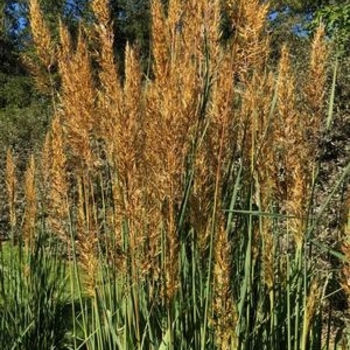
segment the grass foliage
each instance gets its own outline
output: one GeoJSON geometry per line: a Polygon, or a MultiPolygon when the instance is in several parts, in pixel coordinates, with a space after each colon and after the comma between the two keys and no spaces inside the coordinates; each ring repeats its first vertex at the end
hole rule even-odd
{"type": "MultiPolygon", "coordinates": [[[[327,313],[329,272],[321,264],[325,251],[344,262],[338,274],[345,294],[349,293],[349,222],[344,221],[344,242],[339,252],[332,251],[318,239],[324,212],[331,198],[344,182],[349,171],[348,166],[323,202],[318,202],[318,141],[324,130],[331,127],[332,111],[326,107],[327,47],[321,27],[310,44],[309,67],[306,72],[294,72],[288,48],[283,47],[278,68],[269,68],[269,39],[265,30],[268,5],[257,0],[235,1],[170,1],[166,12],[160,0],[152,0],[152,62],[148,76],[143,75],[136,47],[126,46],[123,77],[118,75],[118,67],[113,52],[113,34],[107,0],[91,1],[96,23],[92,32],[80,27],[78,41],[73,44],[67,29],[61,24],[59,45],[53,43],[37,0],[30,0],[31,26],[37,57],[33,72],[39,86],[51,87],[52,66],[57,66],[60,83],[59,92],[52,88],[55,114],[40,155],[29,159],[24,182],[16,178],[16,165],[10,149],[7,156],[6,180],[11,241],[1,244],[0,283],[0,348],[5,349],[199,349],[280,350],[331,349],[348,341],[331,329],[331,318],[327,313]],[[225,32],[231,29],[232,35],[223,37],[221,19],[225,10],[225,32]],[[296,74],[304,74],[304,86],[297,86],[296,74]],[[25,201],[23,214],[17,209],[20,201],[25,201]]],[[[349,203],[344,202],[344,212],[349,214],[349,203]]]]}

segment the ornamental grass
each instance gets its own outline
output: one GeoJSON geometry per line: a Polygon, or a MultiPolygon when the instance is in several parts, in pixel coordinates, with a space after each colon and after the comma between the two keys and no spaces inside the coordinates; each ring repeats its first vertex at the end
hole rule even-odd
{"type": "MultiPolygon", "coordinates": [[[[80,27],[74,41],[64,23],[59,22],[59,38],[55,41],[47,28],[37,0],[30,0],[31,27],[36,56],[30,63],[39,88],[49,90],[54,102],[55,112],[41,153],[29,159],[24,184],[24,218],[17,217],[17,189],[20,179],[15,178],[15,162],[9,150],[7,158],[7,191],[11,234],[18,239],[1,245],[0,294],[0,343],[4,349],[178,349],[287,350],[329,349],[348,340],[326,330],[332,320],[326,312],[328,305],[328,271],[321,263],[326,250],[344,263],[338,275],[348,296],[349,246],[345,238],[340,252],[335,252],[317,240],[324,212],[331,198],[345,181],[350,165],[346,168],[324,201],[319,203],[316,196],[319,165],[319,140],[326,125],[328,47],[323,29],[319,28],[310,43],[309,68],[304,72],[295,72],[288,46],[283,46],[277,67],[269,65],[270,42],[266,27],[269,6],[267,2],[218,0],[173,0],[165,7],[160,0],[152,0],[151,58],[148,73],[143,72],[138,46],[125,45],[125,62],[118,62],[114,54],[113,23],[106,0],[92,0],[93,24],[80,27]],[[297,84],[299,74],[308,82],[301,88],[297,84]],[[225,12],[225,28],[221,22],[225,12]],[[59,83],[53,84],[53,75],[59,83]]],[[[349,236],[348,223],[343,234],[349,236]]]]}

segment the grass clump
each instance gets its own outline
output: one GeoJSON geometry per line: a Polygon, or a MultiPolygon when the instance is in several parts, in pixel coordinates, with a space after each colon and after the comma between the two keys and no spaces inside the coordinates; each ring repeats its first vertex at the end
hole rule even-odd
{"type": "MultiPolygon", "coordinates": [[[[11,250],[23,252],[12,264],[20,277],[14,279],[2,274],[4,299],[17,289],[9,281],[32,286],[24,298],[36,301],[36,311],[45,313],[45,328],[41,317],[27,318],[32,304],[20,308],[13,320],[21,320],[22,334],[36,324],[36,337],[27,339],[24,348],[44,337],[48,348],[101,349],[328,349],[333,339],[323,331],[329,319],[325,316],[327,271],[319,268],[323,244],[317,238],[322,211],[329,201],[317,203],[318,144],[325,122],[326,61],[328,50],[322,27],[318,30],[310,46],[310,61],[303,90],[297,94],[296,76],[287,47],[283,47],[278,68],[268,68],[269,42],[265,29],[269,5],[258,1],[170,1],[166,12],[160,0],[152,0],[152,75],[144,78],[136,47],[126,46],[123,78],[119,74],[113,51],[113,31],[107,1],[97,0],[91,2],[96,22],[92,33],[80,28],[77,42],[73,44],[67,29],[61,24],[59,45],[51,45],[49,32],[40,37],[39,32],[44,29],[37,1],[31,0],[32,31],[39,61],[45,64],[57,59],[61,90],[55,95],[56,111],[40,157],[30,159],[25,184],[25,212],[22,226],[14,208],[13,161],[8,157],[8,189],[11,226],[20,240],[11,250]],[[52,324],[51,320],[64,314],[66,293],[70,296],[70,333],[65,322],[52,324]],[[225,29],[231,26],[233,35],[223,40],[221,18],[225,9],[225,29]],[[26,273],[22,273],[23,261],[35,262],[26,273]],[[70,288],[61,288],[68,275],[70,288]],[[59,277],[50,279],[56,269],[59,277]]],[[[331,196],[343,182],[349,169],[345,169],[331,196]]],[[[23,337],[8,335],[14,345],[23,337]]],[[[11,321],[8,316],[2,323],[4,330],[11,321]]],[[[344,244],[341,257],[345,259],[347,250],[344,244]]]]}
{"type": "Polygon", "coordinates": [[[1,263],[0,278],[1,282],[0,295],[0,308],[1,322],[0,343],[4,349],[30,349],[34,348],[49,349],[66,349],[68,344],[70,330],[67,326],[67,314],[69,310],[69,298],[65,292],[66,274],[63,263],[47,251],[47,239],[44,234],[40,234],[31,241],[31,247],[29,251],[21,245],[14,246],[10,243],[4,243],[1,247],[0,255],[1,263]]]}

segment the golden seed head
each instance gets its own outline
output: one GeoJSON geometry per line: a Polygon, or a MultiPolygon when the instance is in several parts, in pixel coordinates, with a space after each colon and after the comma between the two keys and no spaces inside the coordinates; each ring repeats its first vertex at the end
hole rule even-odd
{"type": "Polygon", "coordinates": [[[45,68],[49,71],[51,67],[55,61],[55,51],[53,43],[51,37],[50,31],[46,23],[42,12],[38,0],[29,0],[29,17],[30,27],[32,34],[34,43],[38,56],[42,63],[45,68]]]}
{"type": "Polygon", "coordinates": [[[36,217],[37,205],[37,200],[36,196],[37,196],[35,184],[35,162],[34,157],[35,156],[31,155],[27,169],[25,175],[25,199],[26,203],[25,212],[25,216],[23,230],[23,238],[26,244],[30,246],[34,236],[35,232],[36,217]]]}

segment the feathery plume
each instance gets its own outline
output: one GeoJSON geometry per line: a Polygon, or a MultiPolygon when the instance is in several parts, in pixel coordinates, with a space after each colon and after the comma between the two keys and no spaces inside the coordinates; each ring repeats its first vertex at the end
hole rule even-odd
{"type": "Polygon", "coordinates": [[[97,0],[92,3],[93,9],[97,19],[94,29],[98,39],[97,61],[100,67],[98,74],[99,80],[99,88],[97,92],[97,105],[99,112],[99,123],[95,127],[95,131],[99,138],[104,141],[108,161],[112,169],[116,169],[115,157],[116,147],[116,138],[118,119],[122,103],[122,91],[120,78],[118,74],[118,68],[115,61],[114,48],[114,41],[113,24],[110,17],[110,11],[108,7],[108,1],[102,0],[97,0]]]}
{"type": "Polygon", "coordinates": [[[49,71],[51,67],[55,60],[55,52],[54,47],[49,29],[44,19],[38,0],[29,0],[29,15],[30,27],[32,34],[34,43],[38,56],[42,63],[45,68],[49,71]]]}
{"type": "Polygon", "coordinates": [[[308,152],[309,161],[315,162],[316,158],[319,140],[324,114],[324,98],[326,89],[327,69],[327,61],[329,54],[328,46],[325,40],[325,30],[323,26],[320,26],[317,30],[314,36],[311,47],[311,51],[307,81],[304,88],[304,93],[308,109],[302,119],[302,126],[304,130],[304,142],[308,152]]]}
{"type": "Polygon", "coordinates": [[[92,213],[93,209],[90,200],[91,195],[89,188],[89,181],[85,177],[84,179],[78,178],[77,182],[78,196],[78,201],[76,209],[77,211],[77,234],[76,238],[77,242],[77,252],[79,256],[79,263],[85,273],[85,284],[88,295],[94,295],[97,279],[98,263],[98,259],[96,255],[97,241],[97,227],[92,213]]]}
{"type": "Polygon", "coordinates": [[[93,82],[90,58],[83,35],[82,29],[80,29],[78,38],[77,47],[74,53],[69,48],[69,37],[67,32],[62,28],[60,29],[61,37],[61,45],[59,67],[62,84],[61,102],[63,107],[63,120],[66,131],[66,138],[74,156],[79,163],[78,168],[82,170],[86,167],[90,169],[93,163],[93,157],[90,140],[93,134],[95,124],[97,125],[95,110],[95,103],[96,93],[93,82]]]}
{"type": "Polygon", "coordinates": [[[238,320],[236,307],[233,299],[231,287],[231,279],[232,257],[231,244],[228,239],[223,225],[222,227],[218,228],[215,245],[215,252],[213,276],[213,288],[214,292],[213,301],[213,311],[215,318],[214,322],[216,329],[216,342],[219,349],[231,349],[237,346],[237,340],[234,335],[234,330],[238,320]]]}
{"type": "Polygon", "coordinates": [[[164,10],[162,4],[160,0],[152,1],[151,7],[152,19],[152,33],[151,31],[153,53],[154,57],[154,73],[157,81],[162,85],[166,84],[168,78],[169,60],[169,45],[170,39],[167,30],[165,15],[164,10]]]}
{"type": "Polygon", "coordinates": [[[29,0],[29,22],[36,53],[35,57],[28,53],[22,55],[22,59],[32,74],[37,87],[40,91],[55,98],[54,93],[54,85],[51,74],[52,72],[52,67],[57,63],[55,45],[52,39],[49,28],[45,20],[38,0],[29,0]]]}
{"type": "Polygon", "coordinates": [[[242,82],[246,82],[254,71],[259,71],[263,68],[268,56],[268,40],[265,33],[266,21],[269,8],[269,2],[262,3],[257,0],[240,1],[239,14],[236,30],[237,32],[237,36],[235,41],[237,46],[237,61],[239,66],[237,70],[239,77],[242,82]]]}
{"type": "Polygon", "coordinates": [[[97,18],[98,23],[102,26],[107,24],[110,22],[110,18],[109,1],[107,0],[93,0],[91,5],[94,14],[97,18]]]}
{"type": "Polygon", "coordinates": [[[278,92],[278,121],[275,128],[276,138],[276,162],[280,168],[280,172],[285,173],[285,179],[279,179],[279,191],[282,198],[286,203],[286,211],[295,218],[290,219],[288,224],[298,248],[300,249],[304,238],[303,236],[305,221],[304,215],[307,203],[305,196],[308,192],[308,184],[304,167],[307,157],[307,150],[303,142],[303,131],[300,113],[297,112],[295,101],[295,78],[292,72],[288,49],[283,46],[279,67],[279,74],[277,84],[278,92]]]}
{"type": "Polygon", "coordinates": [[[61,118],[57,114],[54,118],[51,129],[51,148],[52,160],[50,172],[50,184],[49,188],[50,196],[50,200],[48,210],[48,221],[49,227],[53,233],[57,235],[62,241],[66,243],[70,241],[67,229],[68,217],[69,217],[68,200],[68,186],[66,180],[66,158],[64,150],[63,132],[61,124],[61,118]]]}
{"type": "Polygon", "coordinates": [[[37,203],[35,181],[35,162],[34,157],[35,156],[31,155],[27,169],[25,175],[25,200],[26,202],[25,213],[23,231],[23,239],[26,245],[30,247],[35,233],[36,215],[37,207],[37,203]]]}
{"type": "Polygon", "coordinates": [[[310,115],[308,119],[312,125],[316,123],[315,127],[317,131],[319,127],[320,114],[322,111],[325,92],[325,86],[327,75],[326,76],[327,59],[329,55],[328,45],[325,40],[325,30],[323,26],[320,26],[315,33],[311,46],[311,50],[307,83],[304,90],[305,95],[310,108],[310,115]]]}

